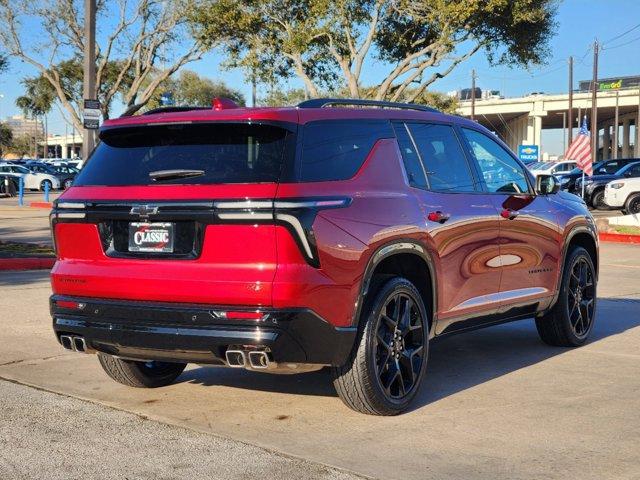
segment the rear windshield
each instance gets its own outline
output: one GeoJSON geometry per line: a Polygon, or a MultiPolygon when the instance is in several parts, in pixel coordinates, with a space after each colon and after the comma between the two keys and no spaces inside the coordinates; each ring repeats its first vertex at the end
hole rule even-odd
{"type": "Polygon", "coordinates": [[[102,131],[100,137],[101,141],[76,179],[73,185],[109,185],[198,184],[278,182],[287,158],[292,150],[289,146],[294,135],[280,126],[261,124],[229,123],[204,124],[196,124],[120,127],[102,131]],[[171,170],[191,171],[188,175],[166,175],[171,170]]]}

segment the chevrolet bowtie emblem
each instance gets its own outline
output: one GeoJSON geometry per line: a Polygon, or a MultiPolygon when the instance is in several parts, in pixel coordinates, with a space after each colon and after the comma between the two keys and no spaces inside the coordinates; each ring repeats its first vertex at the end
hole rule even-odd
{"type": "Polygon", "coordinates": [[[138,205],[131,208],[130,214],[135,215],[139,215],[142,219],[142,217],[146,217],[157,214],[159,207],[150,205],[138,205]]]}

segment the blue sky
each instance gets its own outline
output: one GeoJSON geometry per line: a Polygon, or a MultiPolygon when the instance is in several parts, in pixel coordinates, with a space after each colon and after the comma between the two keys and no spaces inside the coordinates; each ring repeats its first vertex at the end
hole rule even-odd
{"type": "MultiPolygon", "coordinates": [[[[640,1],[636,0],[565,0],[559,4],[557,33],[551,41],[551,53],[546,65],[534,68],[530,71],[521,68],[491,67],[482,53],[462,64],[447,77],[434,84],[433,89],[444,92],[470,86],[470,71],[475,68],[478,76],[477,85],[482,88],[501,90],[506,96],[516,96],[534,91],[543,91],[547,93],[561,93],[567,90],[567,58],[571,55],[575,57],[574,74],[575,82],[590,78],[592,66],[592,53],[589,49],[595,38],[604,43],[604,49],[601,53],[599,71],[602,77],[640,74],[640,27],[619,39],[607,41],[640,23],[640,1]]],[[[22,92],[20,78],[34,74],[33,68],[14,60],[8,73],[0,76],[0,94],[5,95],[0,100],[0,118],[19,113],[14,101],[22,92]]],[[[228,71],[221,67],[222,57],[213,51],[196,63],[186,67],[208,77],[225,81],[229,85],[239,89],[250,99],[250,86],[246,83],[243,73],[237,70],[228,71]]],[[[559,131],[546,131],[543,135],[543,150],[553,153],[560,153],[562,141],[559,131]]],[[[49,116],[50,131],[54,133],[64,133],[65,125],[58,110],[54,109],[49,116]]],[[[363,84],[379,81],[375,64],[370,63],[364,73],[363,84]]]]}

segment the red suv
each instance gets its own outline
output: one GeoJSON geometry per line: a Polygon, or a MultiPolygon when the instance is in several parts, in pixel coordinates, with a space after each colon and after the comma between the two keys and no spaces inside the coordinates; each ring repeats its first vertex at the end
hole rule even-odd
{"type": "Polygon", "coordinates": [[[66,349],[96,354],[107,374],[120,383],[137,387],[159,387],[175,381],[189,361],[269,372],[304,372],[330,366],[338,394],[349,407],[368,414],[389,415],[404,411],[416,395],[425,374],[429,342],[440,336],[533,316],[542,341],[555,346],[583,345],[594,326],[598,253],[595,223],[579,197],[559,191],[553,176],[540,175],[536,181],[505,145],[479,124],[422,106],[357,100],[315,99],[291,108],[238,108],[229,100],[215,99],[211,109],[175,107],[107,121],[100,131],[100,143],[70,189],[59,198],[50,214],[58,258],[52,272],[51,310],[56,337],[66,349]]]}

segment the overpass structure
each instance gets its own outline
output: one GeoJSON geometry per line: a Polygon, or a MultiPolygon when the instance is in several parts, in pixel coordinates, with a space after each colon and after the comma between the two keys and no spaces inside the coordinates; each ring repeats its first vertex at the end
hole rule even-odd
{"type": "MultiPolygon", "coordinates": [[[[516,152],[519,145],[538,145],[542,151],[542,130],[567,127],[578,128],[581,115],[591,117],[591,92],[573,93],[573,121],[567,118],[569,99],[568,93],[555,95],[535,94],[522,97],[475,100],[475,120],[498,135],[516,152]]],[[[640,131],[638,127],[640,112],[640,88],[597,91],[598,151],[598,159],[618,157],[640,157],[640,131]],[[613,144],[616,103],[618,107],[618,149],[613,144]]],[[[458,111],[461,116],[471,117],[471,101],[462,101],[458,111]]]]}

